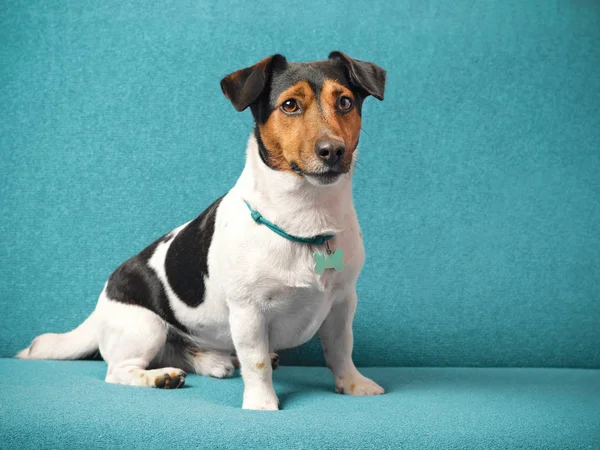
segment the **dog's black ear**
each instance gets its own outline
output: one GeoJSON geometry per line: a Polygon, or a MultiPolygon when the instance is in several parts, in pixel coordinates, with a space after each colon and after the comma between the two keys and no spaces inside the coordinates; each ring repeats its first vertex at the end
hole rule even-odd
{"type": "Polygon", "coordinates": [[[384,100],[384,94],[386,78],[386,71],[377,65],[367,62],[354,59],[343,53],[338,51],[334,51],[329,54],[329,60],[339,60],[344,64],[348,72],[350,80],[348,80],[367,95],[371,95],[380,100],[384,100]]]}
{"type": "Polygon", "coordinates": [[[221,87],[224,94],[231,102],[237,111],[242,111],[255,102],[267,86],[272,70],[276,67],[285,67],[286,63],[286,58],[278,53],[262,60],[255,65],[239,70],[228,75],[221,80],[221,87]]]}

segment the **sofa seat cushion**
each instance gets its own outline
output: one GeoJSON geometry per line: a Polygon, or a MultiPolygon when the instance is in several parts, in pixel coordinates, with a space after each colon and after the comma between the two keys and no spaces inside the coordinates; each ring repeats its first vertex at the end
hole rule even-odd
{"type": "Polygon", "coordinates": [[[364,368],[362,372],[387,388],[384,396],[363,398],[340,395],[334,392],[331,376],[324,367],[281,367],[274,374],[275,386],[283,409],[278,412],[256,412],[240,410],[243,386],[240,376],[223,380],[189,375],[184,388],[173,391],[114,385],[103,382],[106,366],[103,361],[27,361],[0,358],[0,376],[3,380],[0,396],[0,449],[51,448],[204,448],[208,449],[225,448],[263,449],[268,447],[321,449],[332,448],[358,449],[411,448],[600,448],[600,370],[565,369],[455,368],[364,368]]]}

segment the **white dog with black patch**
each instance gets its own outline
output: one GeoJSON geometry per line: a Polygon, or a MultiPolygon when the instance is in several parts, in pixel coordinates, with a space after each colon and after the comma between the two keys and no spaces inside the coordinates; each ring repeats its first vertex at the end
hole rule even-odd
{"type": "Polygon", "coordinates": [[[272,382],[272,370],[278,361],[274,351],[299,346],[319,332],[327,365],[332,370],[338,392],[353,395],[376,395],[385,392],[378,384],[360,374],[352,360],[352,323],[357,304],[356,283],[365,258],[362,237],[352,200],[351,180],[360,131],[362,102],[369,95],[383,100],[386,71],[371,63],[355,60],[340,52],[333,52],[325,62],[291,63],[278,54],[224,77],[221,83],[222,91],[239,112],[250,106],[256,125],[248,144],[246,166],[234,187],[195,219],[175,229],[117,268],[107,281],[94,312],[76,330],[63,334],[43,334],[16,356],[25,359],[78,359],[99,351],[108,365],[106,382],[174,389],[184,384],[186,371],[216,377],[229,377],[239,363],[244,384],[243,409],[278,410],[279,404],[272,382]]]}

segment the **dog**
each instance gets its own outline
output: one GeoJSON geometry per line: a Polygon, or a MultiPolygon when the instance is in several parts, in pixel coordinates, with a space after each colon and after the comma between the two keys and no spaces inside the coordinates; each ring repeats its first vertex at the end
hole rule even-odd
{"type": "Polygon", "coordinates": [[[94,311],[79,327],[65,334],[43,334],[15,356],[24,359],[79,359],[99,352],[108,365],[105,382],[159,388],[177,388],[183,385],[187,371],[217,378],[230,377],[239,365],[244,385],[242,408],[254,410],[278,410],[279,403],[272,381],[272,371],[277,362],[276,351],[301,345],[319,333],[327,366],[332,371],[337,392],[359,396],[384,394],[384,388],[359,373],[352,360],[353,337],[352,324],[357,304],[356,283],[365,258],[362,236],[352,199],[351,180],[357,156],[363,102],[368,95],[383,100],[387,72],[378,66],[334,50],[324,62],[292,63],[279,53],[224,77],[221,82],[222,91],[238,112],[250,108],[255,124],[247,145],[246,164],[235,186],[194,219],[170,232],[118,267],[107,280],[94,311]]]}

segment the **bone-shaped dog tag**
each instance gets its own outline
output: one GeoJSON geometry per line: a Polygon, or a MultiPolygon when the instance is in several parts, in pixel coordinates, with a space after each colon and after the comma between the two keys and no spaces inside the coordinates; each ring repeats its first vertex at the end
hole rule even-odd
{"type": "Polygon", "coordinates": [[[324,273],[325,269],[333,268],[337,272],[342,271],[344,267],[343,256],[344,254],[342,250],[338,248],[333,253],[329,254],[318,251],[315,252],[313,256],[315,261],[315,272],[320,275],[324,273]]]}

